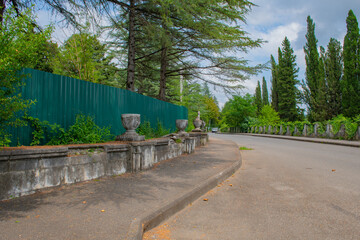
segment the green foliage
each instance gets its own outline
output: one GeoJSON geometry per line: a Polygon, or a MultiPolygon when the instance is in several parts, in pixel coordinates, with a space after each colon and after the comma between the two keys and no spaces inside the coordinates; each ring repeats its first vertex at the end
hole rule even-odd
{"type": "Polygon", "coordinates": [[[331,38],[327,48],[325,62],[326,82],[328,87],[327,96],[327,118],[333,118],[341,113],[341,82],[343,69],[342,56],[342,50],[341,43],[335,39],[331,38]]]}
{"type": "Polygon", "coordinates": [[[265,78],[266,77],[263,77],[262,84],[262,103],[265,107],[265,105],[269,105],[269,100],[268,93],[267,84],[265,78]]]}
{"type": "Polygon", "coordinates": [[[274,125],[280,122],[280,118],[278,113],[269,105],[264,105],[262,109],[259,116],[258,120],[260,125],[274,125]]]}
{"type": "Polygon", "coordinates": [[[357,119],[355,118],[354,120],[350,118],[346,118],[346,117],[342,115],[339,115],[327,122],[332,125],[332,129],[334,134],[338,133],[338,132],[343,124],[345,127],[345,131],[346,135],[345,138],[347,139],[351,139],[355,136],[358,126],[357,119]]]}
{"type": "Polygon", "coordinates": [[[116,71],[118,70],[111,61],[113,58],[112,54],[106,56],[106,45],[100,42],[97,35],[93,35],[85,31],[78,34],[74,34],[66,40],[64,44],[59,49],[59,53],[55,59],[54,64],[54,73],[62,75],[92,82],[110,85],[116,85],[112,78],[116,77],[116,71]]]}
{"type": "Polygon", "coordinates": [[[230,127],[235,127],[240,125],[240,124],[249,122],[250,117],[254,117],[255,115],[256,108],[254,104],[254,98],[249,94],[244,95],[246,96],[233,96],[225,105],[222,112],[222,115],[224,119],[223,121],[230,127]]]}
{"type": "Polygon", "coordinates": [[[304,89],[303,94],[305,102],[308,106],[309,112],[309,119],[312,121],[322,121],[326,120],[326,95],[325,70],[324,61],[325,55],[324,50],[325,49],[321,48],[321,57],[319,54],[317,44],[318,40],[316,39],[315,32],[315,24],[309,15],[307,21],[307,32],[306,37],[307,41],[304,48],[306,64],[306,73],[305,71],[306,82],[302,82],[302,88],[304,89]]]}
{"type": "Polygon", "coordinates": [[[188,130],[193,127],[192,121],[197,117],[198,110],[201,114],[201,119],[204,120],[209,127],[209,121],[212,126],[218,124],[220,114],[218,104],[215,97],[211,94],[209,89],[206,84],[201,85],[197,83],[193,83],[193,84],[185,82],[184,84],[183,101],[178,103],[188,108],[189,115],[188,116],[189,123],[188,126],[188,130]]]}
{"type": "Polygon", "coordinates": [[[254,150],[252,148],[244,147],[246,146],[242,146],[238,148],[240,149],[238,150],[254,150]]]}
{"type": "Polygon", "coordinates": [[[30,144],[31,146],[38,145],[39,145],[42,139],[45,139],[45,128],[50,124],[46,121],[41,121],[37,118],[32,117],[27,114],[26,113],[23,117],[23,119],[29,122],[32,129],[33,129],[32,133],[32,137],[33,137],[32,141],[30,144]]]}
{"type": "Polygon", "coordinates": [[[272,77],[271,82],[272,83],[271,90],[271,104],[275,111],[278,111],[278,88],[277,84],[278,78],[278,66],[272,54],[270,59],[271,65],[271,73],[272,77]]]}
{"type": "Polygon", "coordinates": [[[78,114],[76,117],[75,123],[71,126],[66,131],[62,128],[57,125],[53,125],[51,128],[51,131],[54,135],[51,140],[46,145],[53,145],[72,144],[95,143],[99,143],[109,141],[114,139],[114,136],[110,132],[110,127],[104,127],[102,128],[96,125],[93,117],[78,114]]]}
{"type": "Polygon", "coordinates": [[[299,70],[296,64],[296,57],[293,50],[290,45],[290,42],[286,36],[282,44],[282,49],[279,48],[279,55],[278,53],[279,60],[277,76],[278,104],[278,110],[280,118],[285,121],[294,121],[299,119],[299,110],[297,109],[298,97],[298,91],[297,87],[298,82],[297,78],[297,74],[299,70]]]}
{"type": "Polygon", "coordinates": [[[8,131],[9,126],[17,127],[27,124],[21,119],[21,115],[34,101],[23,99],[19,92],[22,85],[21,79],[27,77],[19,73],[23,67],[35,67],[40,58],[39,51],[49,38],[52,31],[52,27],[48,27],[41,32],[36,31],[33,24],[34,18],[31,9],[18,13],[12,9],[7,9],[4,14],[0,30],[0,107],[0,145],[6,145],[10,143],[10,135],[8,131]]]}
{"type": "Polygon", "coordinates": [[[170,133],[170,129],[165,129],[160,121],[157,122],[157,125],[154,129],[151,125],[149,121],[144,121],[144,122],[140,124],[140,125],[136,130],[137,133],[141,135],[145,136],[145,139],[158,138],[166,135],[170,133]]]}
{"type": "Polygon", "coordinates": [[[263,105],[262,101],[262,97],[261,90],[260,82],[258,80],[257,86],[255,90],[255,100],[256,112],[257,116],[259,115],[263,105]]]}
{"type": "Polygon", "coordinates": [[[225,123],[223,123],[220,127],[220,132],[229,132],[230,131],[230,127],[225,123]]]}
{"type": "Polygon", "coordinates": [[[347,26],[347,33],[344,39],[344,47],[343,51],[344,63],[344,74],[342,84],[342,104],[343,114],[348,117],[354,117],[360,113],[360,80],[360,53],[359,55],[360,47],[360,36],[358,24],[356,17],[351,9],[346,20],[347,26]]]}
{"type": "Polygon", "coordinates": [[[323,135],[326,131],[326,124],[322,122],[315,122],[313,123],[314,127],[315,125],[319,126],[317,128],[317,132],[319,135],[323,135]]]}

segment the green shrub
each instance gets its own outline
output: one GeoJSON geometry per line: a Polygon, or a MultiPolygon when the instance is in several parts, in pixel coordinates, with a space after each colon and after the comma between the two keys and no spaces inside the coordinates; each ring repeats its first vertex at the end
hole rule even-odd
{"type": "Polygon", "coordinates": [[[318,135],[323,135],[326,131],[326,125],[324,123],[320,122],[316,122],[312,124],[315,125],[313,126],[318,125],[317,132],[318,135]]]}
{"type": "Polygon", "coordinates": [[[76,117],[75,123],[71,126],[66,131],[58,125],[54,125],[50,128],[54,136],[52,138],[47,145],[73,144],[94,143],[99,143],[114,140],[114,136],[110,132],[110,127],[104,127],[102,128],[96,125],[93,117],[83,115],[79,113],[76,117]]]}
{"type": "Polygon", "coordinates": [[[332,131],[334,134],[338,133],[342,125],[346,126],[345,127],[345,131],[346,135],[345,137],[346,139],[350,139],[354,138],[355,135],[357,130],[358,125],[357,121],[359,121],[355,118],[353,121],[351,118],[347,118],[342,115],[339,115],[327,122],[332,125],[333,128],[332,131]]]}
{"type": "Polygon", "coordinates": [[[30,123],[30,127],[33,129],[32,134],[32,141],[30,144],[31,146],[38,145],[40,144],[41,140],[45,139],[45,133],[46,129],[49,124],[47,121],[41,121],[37,118],[35,118],[26,114],[22,118],[30,123]]]}
{"type": "Polygon", "coordinates": [[[223,123],[220,127],[220,132],[229,132],[230,128],[229,127],[226,123],[223,123]]]}
{"type": "Polygon", "coordinates": [[[150,123],[149,121],[144,121],[144,122],[140,124],[140,125],[136,130],[138,134],[145,136],[145,139],[157,138],[161,137],[170,133],[170,129],[165,129],[160,121],[157,122],[157,124],[156,128],[153,128],[150,123]]]}

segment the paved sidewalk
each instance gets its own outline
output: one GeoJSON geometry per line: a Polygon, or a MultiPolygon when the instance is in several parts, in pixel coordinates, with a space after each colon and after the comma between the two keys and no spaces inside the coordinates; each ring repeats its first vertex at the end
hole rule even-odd
{"type": "Polygon", "coordinates": [[[238,134],[241,135],[247,135],[251,136],[264,137],[275,138],[291,140],[309,142],[320,143],[337,145],[353,147],[360,147],[360,141],[353,141],[345,140],[331,139],[321,138],[303,137],[291,136],[281,135],[261,134],[241,133],[238,134]]]}
{"type": "Polygon", "coordinates": [[[134,174],[126,174],[119,176],[105,178],[56,188],[29,196],[0,202],[0,231],[2,240],[29,239],[125,239],[131,223],[135,218],[154,211],[173,201],[192,190],[201,183],[213,177],[232,166],[241,159],[238,147],[234,142],[217,139],[212,137],[206,147],[197,148],[194,154],[181,156],[173,159],[161,162],[148,171],[134,174]]]}

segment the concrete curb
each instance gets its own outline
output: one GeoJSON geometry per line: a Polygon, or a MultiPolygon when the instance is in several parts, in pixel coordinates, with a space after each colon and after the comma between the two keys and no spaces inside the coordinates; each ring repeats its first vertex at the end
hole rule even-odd
{"type": "Polygon", "coordinates": [[[178,196],[174,201],[166,203],[163,207],[150,213],[145,214],[138,218],[134,218],[129,228],[127,235],[125,239],[128,240],[142,240],[144,232],[153,228],[159,225],[163,221],[167,219],[172,216],[209,191],[225,180],[232,175],[241,167],[242,163],[242,157],[239,151],[239,161],[238,161],[228,168],[209,178],[191,190],[184,194],[178,196]]]}
{"type": "Polygon", "coordinates": [[[355,147],[360,147],[360,142],[352,141],[341,140],[329,139],[315,138],[305,137],[287,136],[279,135],[259,134],[239,133],[229,133],[227,134],[243,135],[259,137],[264,137],[282,139],[298,141],[309,142],[327,144],[338,145],[342,146],[355,147]]]}

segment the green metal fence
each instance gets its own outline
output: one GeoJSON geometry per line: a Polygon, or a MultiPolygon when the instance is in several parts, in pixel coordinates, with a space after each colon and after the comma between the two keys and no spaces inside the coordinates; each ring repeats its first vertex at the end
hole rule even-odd
{"type": "MultiPolygon", "coordinates": [[[[95,117],[96,124],[102,127],[106,126],[111,126],[111,134],[118,135],[125,131],[121,123],[121,114],[128,113],[136,113],[141,114],[142,123],[145,120],[150,122],[152,126],[155,126],[159,120],[166,129],[176,130],[175,123],[177,119],[188,119],[188,111],[186,107],[176,105],[145,96],[126,90],[85,81],[40,71],[31,69],[24,69],[24,74],[30,74],[29,78],[25,80],[25,85],[22,89],[23,98],[36,100],[36,102],[29,111],[30,116],[38,118],[42,121],[47,121],[51,124],[56,123],[60,125],[65,129],[74,123],[77,114],[89,115],[95,117]]],[[[32,139],[30,127],[20,127],[22,128],[12,129],[12,145],[22,144],[23,145],[29,145],[32,139]]]]}

